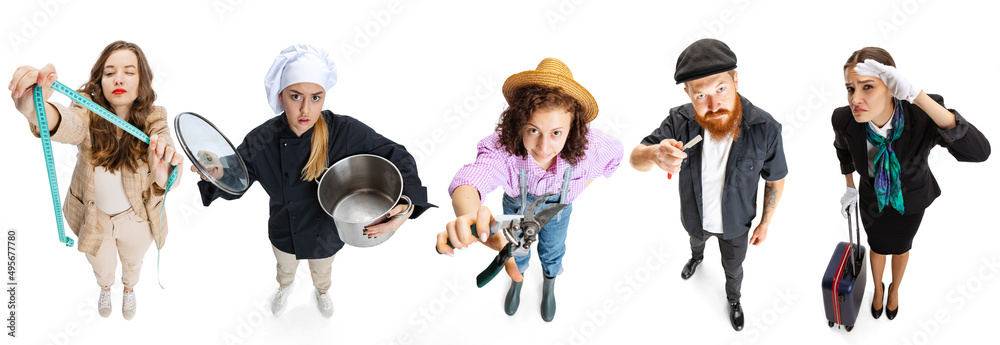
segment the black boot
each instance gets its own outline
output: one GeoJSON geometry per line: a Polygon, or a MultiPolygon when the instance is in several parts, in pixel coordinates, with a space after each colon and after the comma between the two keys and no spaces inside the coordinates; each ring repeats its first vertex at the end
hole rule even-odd
{"type": "Polygon", "coordinates": [[[511,285],[507,293],[505,298],[504,307],[506,314],[511,316],[515,314],[518,308],[519,304],[519,297],[523,281],[521,282],[512,281],[511,285]]]}
{"type": "Polygon", "coordinates": [[[549,322],[553,320],[556,309],[556,303],[554,293],[554,282],[555,278],[544,277],[543,290],[543,296],[541,304],[541,316],[544,321],[549,322]]]}
{"type": "Polygon", "coordinates": [[[730,315],[731,323],[733,327],[736,331],[741,331],[744,326],[744,314],[739,301],[730,303],[730,315]]]}
{"type": "Polygon", "coordinates": [[[685,280],[689,279],[695,272],[697,267],[702,261],[702,259],[691,258],[685,265],[682,270],[681,277],[685,280]]]}

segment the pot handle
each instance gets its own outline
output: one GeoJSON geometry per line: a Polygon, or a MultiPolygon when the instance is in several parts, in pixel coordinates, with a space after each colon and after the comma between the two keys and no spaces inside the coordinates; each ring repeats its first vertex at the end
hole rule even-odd
{"type": "Polygon", "coordinates": [[[400,195],[400,198],[404,199],[408,205],[406,209],[402,212],[398,214],[393,216],[395,219],[395,217],[399,217],[408,216],[412,210],[413,208],[413,204],[411,200],[405,195],[400,195]]]}

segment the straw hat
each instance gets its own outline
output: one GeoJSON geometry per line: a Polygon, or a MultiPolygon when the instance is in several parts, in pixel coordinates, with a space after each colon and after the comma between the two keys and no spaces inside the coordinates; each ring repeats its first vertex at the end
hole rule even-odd
{"type": "Polygon", "coordinates": [[[558,88],[575,99],[583,108],[583,112],[587,122],[594,120],[598,113],[598,106],[595,99],[587,90],[574,80],[570,69],[560,60],[553,58],[545,58],[538,65],[536,69],[517,73],[507,78],[502,88],[503,94],[509,105],[516,89],[530,85],[539,85],[558,88]]]}

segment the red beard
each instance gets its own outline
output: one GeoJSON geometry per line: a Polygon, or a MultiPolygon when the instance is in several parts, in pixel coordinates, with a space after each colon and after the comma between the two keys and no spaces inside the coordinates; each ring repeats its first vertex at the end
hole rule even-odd
{"type": "Polygon", "coordinates": [[[739,126],[742,116],[742,106],[739,98],[737,98],[730,110],[720,109],[716,111],[709,112],[703,115],[696,114],[696,120],[705,130],[709,132],[714,140],[721,140],[732,135],[733,142],[739,137],[739,126]],[[719,119],[709,119],[710,116],[720,115],[718,114],[725,114],[729,115],[719,119]]]}

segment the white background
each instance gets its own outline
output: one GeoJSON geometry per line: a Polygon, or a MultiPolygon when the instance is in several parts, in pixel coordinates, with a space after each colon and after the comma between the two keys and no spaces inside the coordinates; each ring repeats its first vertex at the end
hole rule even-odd
{"type": "MultiPolygon", "coordinates": [[[[62,83],[80,86],[104,45],[120,38],[140,44],[154,68],[158,101],[172,116],[187,110],[207,116],[235,142],[272,115],[261,82],[276,53],[292,43],[309,43],[331,50],[340,69],[340,80],[327,97],[326,109],[356,117],[413,152],[432,203],[442,206],[407,224],[387,243],[370,249],[345,248],[334,262],[332,295],[336,313],[328,320],[318,313],[307,268],[303,263],[286,315],[276,318],[268,310],[276,285],[273,255],[266,235],[267,195],[256,185],[238,202],[217,201],[210,209],[202,207],[190,172],[167,198],[170,234],[162,254],[163,291],[156,284],[156,251],[148,251],[137,288],[138,313],[130,322],[121,318],[121,282],[112,287],[114,311],[108,320],[96,316],[98,289],[85,254],[57,243],[42,155],[23,118],[4,97],[0,122],[5,167],[0,174],[0,228],[18,232],[18,344],[95,344],[192,342],[255,344],[296,343],[406,344],[513,343],[550,344],[669,343],[857,343],[902,344],[961,343],[983,338],[995,324],[999,295],[996,158],[981,164],[958,163],[941,148],[934,150],[929,161],[944,192],[927,212],[913,245],[896,320],[872,319],[868,311],[872,290],[870,280],[857,327],[852,333],[826,327],[819,282],[836,243],[845,240],[845,222],[837,211],[844,184],[833,149],[829,115],[846,102],[841,66],[853,50],[876,45],[891,51],[901,72],[930,93],[938,93],[997,144],[996,86],[999,77],[995,2],[901,0],[881,2],[742,1],[702,2],[520,1],[495,4],[461,1],[282,2],[281,6],[259,1],[173,1],[166,5],[126,2],[32,0],[3,2],[0,19],[2,33],[0,73],[12,73],[18,65],[56,64],[62,83]],[[611,180],[597,180],[575,204],[563,274],[557,279],[558,313],[551,324],[540,320],[541,272],[533,257],[517,315],[508,318],[501,309],[508,281],[504,276],[478,290],[473,278],[494,255],[481,245],[450,258],[433,253],[434,236],[453,215],[446,188],[458,167],[474,159],[476,141],[490,133],[505,103],[499,89],[507,75],[534,68],[543,57],[560,57],[597,99],[601,110],[593,125],[621,139],[628,151],[661,122],[669,108],[690,102],[672,79],[676,57],[684,47],[702,36],[725,40],[739,57],[740,92],[784,124],[784,142],[790,173],[766,243],[749,249],[742,292],[747,327],[737,334],[730,326],[716,241],[709,242],[705,262],[688,282],[678,276],[689,255],[688,237],[680,225],[676,183],[662,172],[638,173],[625,161],[611,180]]],[[[63,198],[72,172],[76,148],[57,143],[55,153],[63,198]]],[[[487,203],[499,211],[500,192],[492,193],[487,203]]]]}

